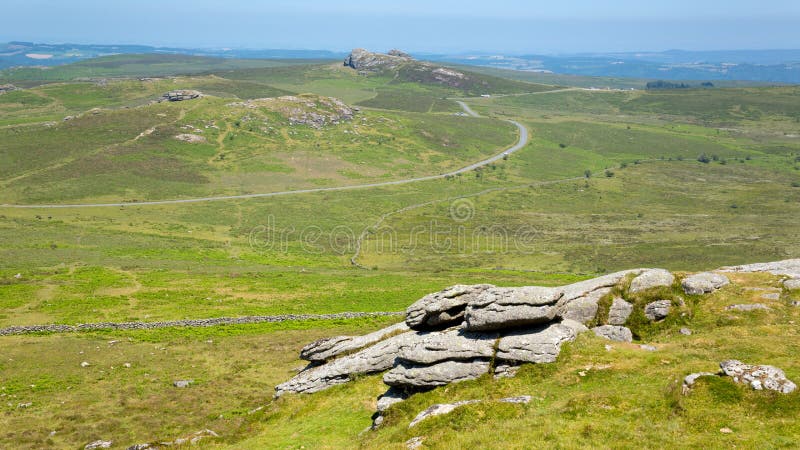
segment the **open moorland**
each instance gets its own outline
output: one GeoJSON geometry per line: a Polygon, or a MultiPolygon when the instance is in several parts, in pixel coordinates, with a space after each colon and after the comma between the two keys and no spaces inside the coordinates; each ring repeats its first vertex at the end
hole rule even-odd
{"type": "MultiPolygon", "coordinates": [[[[110,57],[47,69],[0,71],[0,83],[19,87],[0,96],[0,327],[111,322],[152,322],[208,318],[354,312],[400,312],[423,295],[457,284],[558,286],[623,269],[660,266],[680,274],[738,264],[800,257],[800,87],[764,87],[618,91],[538,84],[455,68],[455,75],[411,65],[365,70],[330,61],[248,63],[245,67],[193,58],[155,62],[137,55],[110,57]],[[508,119],[521,123],[529,133],[522,149],[502,155],[524,136],[508,119]],[[199,92],[199,97],[169,102],[163,94],[199,92]],[[469,171],[453,173],[496,155],[504,156],[469,171]],[[217,197],[273,193],[282,195],[226,199],[217,197]],[[458,100],[481,116],[471,117],[458,100]]],[[[401,316],[314,318],[268,323],[0,335],[0,448],[78,448],[98,439],[113,440],[113,448],[183,438],[208,428],[220,436],[201,439],[200,448],[404,448],[408,438],[424,435],[427,448],[490,447],[500,440],[507,448],[639,447],[643,441],[671,447],[792,448],[800,435],[793,418],[800,409],[800,395],[769,396],[723,379],[701,382],[691,396],[680,396],[680,377],[734,358],[778,366],[793,380],[800,380],[797,348],[798,292],[782,288],[778,276],[743,273],[710,297],[687,298],[687,316],[641,331],[636,343],[656,343],[659,352],[643,352],[634,344],[613,344],[588,334],[565,346],[557,363],[524,366],[515,379],[482,378],[416,395],[389,411],[384,427],[368,432],[377,396],[386,390],[377,374],[315,394],[272,398],[274,388],[305,365],[296,355],[307,342],[332,335],[363,334],[403,320],[401,316]],[[434,403],[532,394],[530,405],[475,404],[408,430],[412,417],[434,403]],[[758,301],[763,290],[780,293],[770,310],[745,314],[725,312],[725,305],[758,301]],[[194,380],[186,389],[173,386],[175,380],[194,380]],[[685,325],[696,331],[689,337],[676,332],[685,325]]]]}

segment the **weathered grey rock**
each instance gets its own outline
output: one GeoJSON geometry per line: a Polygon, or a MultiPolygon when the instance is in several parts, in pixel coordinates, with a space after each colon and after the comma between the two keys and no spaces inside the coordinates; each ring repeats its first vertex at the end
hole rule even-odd
{"type": "Polygon", "coordinates": [[[545,325],[513,331],[501,338],[497,347],[496,359],[506,361],[537,363],[547,363],[554,362],[559,355],[562,343],[574,340],[577,335],[573,329],[560,323],[553,323],[545,325]]]}
{"type": "Polygon", "coordinates": [[[278,397],[288,392],[299,393],[311,393],[323,390],[336,385],[348,382],[353,375],[381,372],[392,367],[401,345],[402,345],[420,337],[417,333],[412,331],[388,338],[362,350],[352,354],[338,358],[326,364],[309,368],[299,373],[291,379],[275,387],[275,396],[278,397]]]}
{"type": "Polygon", "coordinates": [[[0,94],[1,94],[19,89],[15,86],[10,84],[3,84],[1,85],[0,86],[0,94]]]}
{"type": "Polygon", "coordinates": [[[173,386],[179,388],[185,388],[194,383],[194,380],[189,379],[191,380],[177,380],[173,382],[173,386]]]}
{"type": "Polygon", "coordinates": [[[520,368],[519,364],[511,362],[498,361],[495,367],[494,375],[494,379],[507,378],[515,377],[520,368]]]}
{"type": "Polygon", "coordinates": [[[653,351],[657,351],[657,347],[647,344],[642,344],[641,346],[640,344],[640,349],[653,352],[653,351]]]}
{"type": "Polygon", "coordinates": [[[664,269],[647,269],[632,280],[629,290],[630,293],[635,293],[657,287],[667,286],[671,286],[674,281],[674,276],[668,271],[664,269]]]}
{"type": "Polygon", "coordinates": [[[390,336],[410,330],[405,323],[402,322],[362,336],[338,336],[327,338],[323,338],[305,346],[300,353],[300,358],[308,361],[317,362],[323,362],[342,354],[351,352],[362,348],[380,341],[390,336]]]}
{"type": "Polygon", "coordinates": [[[800,301],[792,301],[791,304],[791,306],[796,307],[800,306],[800,301]]]}
{"type": "Polygon", "coordinates": [[[163,94],[162,99],[168,101],[173,102],[189,100],[195,99],[201,97],[202,93],[198,91],[194,90],[175,90],[163,94]]]}
{"type": "Polygon", "coordinates": [[[416,365],[412,363],[401,361],[384,375],[383,379],[386,384],[392,386],[405,386],[417,388],[428,388],[440,386],[452,383],[475,379],[487,373],[491,367],[488,360],[477,359],[469,361],[446,361],[432,365],[416,365]]]}
{"type": "Polygon", "coordinates": [[[713,373],[707,372],[699,372],[697,373],[693,373],[686,376],[683,381],[682,388],[682,395],[687,395],[688,394],[698,378],[702,377],[711,376],[716,376],[718,375],[713,373]]]}
{"type": "Polygon", "coordinates": [[[564,319],[559,323],[562,325],[572,329],[576,336],[581,333],[590,331],[584,324],[583,324],[574,320],[568,319],[564,319]]]}
{"type": "Polygon", "coordinates": [[[378,398],[376,411],[379,413],[384,413],[388,408],[397,403],[399,403],[406,399],[408,396],[406,392],[396,387],[390,387],[387,391],[378,398]]]}
{"type": "Polygon", "coordinates": [[[401,50],[397,49],[391,49],[387,54],[391,56],[394,56],[406,58],[411,58],[411,55],[401,50]]]}
{"type": "Polygon", "coordinates": [[[608,324],[613,325],[624,325],[633,310],[633,305],[630,303],[619,297],[615,297],[613,300],[608,313],[608,324]]]}
{"type": "Polygon", "coordinates": [[[789,260],[734,266],[729,266],[718,269],[719,271],[726,272],[743,272],[747,273],[758,272],[766,272],[775,275],[783,275],[792,278],[800,278],[800,259],[789,259],[789,260]]]}
{"type": "Polygon", "coordinates": [[[532,398],[530,395],[525,395],[523,396],[518,396],[514,397],[502,398],[497,401],[505,403],[522,404],[529,404],[532,398]]]}
{"type": "Polygon", "coordinates": [[[644,311],[645,316],[652,321],[659,321],[665,319],[669,314],[671,307],[671,300],[659,300],[646,304],[644,311]]]}
{"type": "Polygon", "coordinates": [[[784,287],[788,290],[800,290],[800,278],[790,278],[792,279],[788,279],[783,282],[784,287]]]}
{"type": "Polygon", "coordinates": [[[389,54],[373,53],[361,48],[357,48],[352,50],[350,54],[344,59],[344,65],[357,70],[365,70],[392,69],[397,67],[404,63],[411,61],[411,58],[406,55],[394,54],[389,54]]]}
{"type": "Polygon", "coordinates": [[[776,292],[771,292],[773,293],[765,293],[761,295],[761,299],[775,301],[780,299],[780,293],[776,292]]]}
{"type": "Polygon", "coordinates": [[[491,359],[494,353],[494,346],[499,334],[490,332],[472,332],[461,329],[451,329],[441,332],[428,332],[420,333],[418,338],[400,346],[397,358],[410,363],[428,365],[447,360],[471,360],[477,358],[491,359]]]}
{"type": "Polygon", "coordinates": [[[684,328],[680,328],[679,333],[687,336],[692,335],[692,331],[690,329],[683,327],[684,328]]]}
{"type": "Polygon", "coordinates": [[[754,311],[765,310],[769,310],[770,308],[764,304],[757,303],[753,304],[740,304],[730,305],[724,308],[729,311],[737,311],[750,312],[754,311]]]}
{"type": "Polygon", "coordinates": [[[97,440],[95,441],[85,445],[84,450],[89,450],[104,449],[112,447],[113,442],[111,441],[97,440]]]}
{"type": "Polygon", "coordinates": [[[465,405],[478,403],[482,400],[466,400],[448,404],[436,404],[419,413],[409,424],[410,429],[425,419],[436,416],[447,414],[459,407],[465,405]]]}
{"type": "Polygon", "coordinates": [[[561,296],[560,292],[553,288],[529,286],[514,288],[488,288],[467,305],[465,316],[465,328],[474,331],[505,329],[553,321],[557,311],[555,305],[561,296]]]}
{"type": "Polygon", "coordinates": [[[577,298],[582,297],[595,290],[603,288],[612,287],[616,285],[630,274],[640,274],[648,269],[632,269],[609,274],[560,287],[555,289],[563,293],[558,306],[562,307],[567,303],[577,298]]]}
{"type": "Polygon", "coordinates": [[[730,283],[729,279],[724,275],[711,272],[704,272],[691,275],[683,279],[681,283],[684,292],[689,295],[697,295],[710,293],[730,283]]]}
{"type": "Polygon", "coordinates": [[[627,327],[610,325],[604,325],[592,328],[592,330],[596,335],[613,341],[622,342],[632,342],[633,337],[631,331],[627,327]]]}
{"type": "Polygon", "coordinates": [[[422,445],[424,440],[424,436],[417,436],[409,439],[405,442],[407,450],[415,450],[419,449],[422,445]]]}
{"type": "Polygon", "coordinates": [[[570,319],[584,324],[590,322],[595,319],[598,309],[598,303],[600,299],[611,291],[611,287],[603,287],[590,292],[585,295],[574,299],[561,305],[558,310],[558,316],[566,319],[570,319]]]}
{"type": "Polygon", "coordinates": [[[727,360],[720,363],[720,367],[725,374],[731,377],[735,382],[750,385],[753,389],[758,390],[766,389],[776,391],[785,394],[793,392],[796,388],[796,384],[786,378],[785,373],[781,370],[773,366],[765,365],[749,365],[737,360],[727,360]]]}
{"type": "Polygon", "coordinates": [[[427,295],[407,308],[406,313],[406,323],[410,328],[422,330],[434,329],[462,322],[467,304],[476,299],[481,293],[495,286],[484,284],[479,285],[456,285],[439,292],[427,295]]]}

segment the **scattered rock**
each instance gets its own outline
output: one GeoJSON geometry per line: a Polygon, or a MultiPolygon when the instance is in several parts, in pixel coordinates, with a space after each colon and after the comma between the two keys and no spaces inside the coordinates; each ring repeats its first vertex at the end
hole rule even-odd
{"type": "Polygon", "coordinates": [[[420,436],[416,436],[411,438],[405,442],[407,450],[416,450],[420,448],[421,447],[424,440],[424,437],[420,436]]]}
{"type": "Polygon", "coordinates": [[[97,440],[95,441],[85,445],[84,450],[90,450],[103,449],[110,448],[114,442],[110,441],[97,440]]]}
{"type": "Polygon", "coordinates": [[[796,307],[800,306],[800,301],[796,301],[796,300],[791,302],[791,306],[796,307]]]}
{"type": "Polygon", "coordinates": [[[613,325],[624,325],[633,310],[633,305],[630,303],[619,297],[615,297],[609,310],[608,315],[608,324],[613,325]]]}
{"type": "Polygon", "coordinates": [[[770,308],[764,304],[758,303],[753,304],[740,304],[730,305],[724,308],[727,310],[731,310],[748,312],[762,310],[769,310],[770,308]]]}
{"type": "Polygon", "coordinates": [[[681,284],[685,293],[689,295],[697,295],[710,293],[730,283],[729,279],[723,275],[711,272],[704,272],[691,275],[683,279],[681,284]]]}
{"type": "Polygon", "coordinates": [[[632,342],[633,337],[631,331],[627,327],[610,325],[604,325],[592,328],[592,330],[596,335],[613,341],[624,342],[632,342]]]}
{"type": "Polygon", "coordinates": [[[321,339],[305,346],[300,353],[300,358],[308,361],[317,362],[324,362],[337,356],[351,352],[373,344],[393,335],[410,330],[405,323],[402,322],[362,336],[339,336],[321,339]]]}
{"type": "Polygon", "coordinates": [[[671,300],[659,300],[646,304],[644,311],[645,316],[652,321],[659,321],[665,319],[669,314],[671,307],[671,300]]]}
{"type": "Polygon", "coordinates": [[[517,364],[504,362],[498,362],[495,367],[494,376],[495,379],[504,378],[510,378],[516,376],[517,373],[521,365],[517,364]]]}
{"type": "Polygon", "coordinates": [[[495,286],[485,284],[478,285],[456,285],[439,292],[427,295],[407,308],[406,313],[406,324],[413,329],[425,330],[434,329],[456,324],[462,321],[467,304],[474,300],[486,290],[495,286]]]}
{"type": "Polygon", "coordinates": [[[409,428],[412,428],[425,419],[436,416],[447,414],[459,407],[465,405],[478,403],[482,402],[479,400],[466,400],[448,404],[436,404],[419,413],[409,424],[409,428]]]}
{"type": "Polygon", "coordinates": [[[262,98],[227,104],[231,107],[242,107],[254,109],[262,108],[278,113],[287,119],[290,125],[305,125],[315,129],[321,129],[328,125],[335,125],[352,120],[355,115],[355,110],[337,98],[308,94],[285,96],[273,98],[262,98]]]}
{"type": "Polygon", "coordinates": [[[129,363],[124,363],[123,366],[125,368],[131,368],[131,364],[129,363]]]}
{"type": "Polygon", "coordinates": [[[788,279],[783,282],[783,286],[788,290],[800,290],[800,278],[790,278],[792,279],[788,279]]]}
{"type": "Polygon", "coordinates": [[[189,143],[203,143],[207,142],[205,137],[194,134],[180,134],[175,136],[175,139],[189,143]]]}
{"type": "Polygon", "coordinates": [[[724,427],[719,430],[721,433],[728,434],[733,433],[733,432],[730,428],[726,427],[724,427]]]}
{"type": "Polygon", "coordinates": [[[699,372],[697,373],[693,373],[686,376],[683,381],[682,388],[682,394],[687,395],[692,387],[693,387],[697,379],[701,377],[712,376],[716,376],[718,375],[713,373],[707,372],[699,372]]]}
{"type": "Polygon", "coordinates": [[[529,404],[532,398],[530,395],[523,395],[525,396],[520,396],[504,398],[500,399],[499,402],[519,404],[529,404]]]}
{"type": "Polygon", "coordinates": [[[16,279],[20,279],[22,278],[22,274],[20,273],[18,273],[14,275],[15,280],[16,279]]]}
{"type": "Polygon", "coordinates": [[[680,328],[679,333],[687,336],[692,335],[692,331],[690,329],[683,327],[684,328],[680,328]]]}
{"type": "Polygon", "coordinates": [[[553,320],[557,312],[555,306],[562,294],[553,288],[529,286],[516,288],[489,288],[484,291],[474,300],[467,305],[465,316],[465,329],[478,331],[492,330],[530,325],[548,322],[553,320]]]}
{"type": "Polygon", "coordinates": [[[198,91],[194,90],[174,90],[166,93],[162,95],[162,101],[168,101],[173,102],[189,100],[195,99],[201,97],[202,93],[198,91]]]}
{"type": "Polygon", "coordinates": [[[640,344],[640,349],[653,352],[653,351],[657,351],[657,347],[647,344],[642,344],[641,346],[640,344]]]}
{"type": "Polygon", "coordinates": [[[4,85],[0,85],[0,94],[4,94],[4,93],[13,91],[18,89],[17,87],[11,84],[2,84],[4,85]]]}
{"type": "Polygon", "coordinates": [[[760,298],[766,300],[771,300],[775,301],[780,299],[780,293],[765,293],[760,296],[760,298]]]}
{"type": "Polygon", "coordinates": [[[430,388],[473,379],[477,378],[487,373],[490,368],[490,360],[476,359],[469,361],[445,361],[432,365],[419,365],[401,361],[384,375],[383,380],[388,386],[395,386],[417,388],[430,388]]]}
{"type": "Polygon", "coordinates": [[[775,367],[767,365],[749,365],[737,360],[727,360],[720,363],[720,367],[725,374],[733,378],[734,382],[750,385],[753,389],[758,390],[766,389],[776,391],[785,394],[793,392],[796,388],[796,384],[787,379],[783,371],[775,367]]]}
{"type": "Polygon", "coordinates": [[[84,361],[80,363],[80,366],[83,368],[89,367],[91,365],[88,362],[84,361]]]}
{"type": "Polygon", "coordinates": [[[23,408],[28,408],[32,406],[34,404],[31,402],[27,402],[25,403],[19,403],[17,406],[18,409],[23,408]]]}
{"type": "Polygon", "coordinates": [[[547,363],[554,362],[559,355],[562,343],[574,340],[577,335],[573,329],[560,323],[551,324],[513,331],[501,338],[497,346],[496,359],[504,361],[539,363],[547,363]]]}
{"type": "Polygon", "coordinates": [[[657,287],[668,287],[672,285],[675,278],[670,272],[664,269],[649,269],[640,274],[633,279],[628,292],[635,293],[640,292],[657,287]]]}
{"type": "Polygon", "coordinates": [[[390,387],[387,391],[378,398],[377,405],[377,412],[382,413],[394,404],[401,402],[408,397],[407,393],[401,389],[394,387],[390,387]]]}
{"type": "Polygon", "coordinates": [[[173,386],[179,388],[185,388],[194,383],[194,380],[178,380],[173,382],[173,386]]]}
{"type": "Polygon", "coordinates": [[[791,278],[800,278],[800,259],[790,259],[781,261],[734,266],[723,267],[718,271],[727,272],[743,272],[747,273],[758,272],[767,272],[776,275],[780,275],[787,276],[791,278]]]}

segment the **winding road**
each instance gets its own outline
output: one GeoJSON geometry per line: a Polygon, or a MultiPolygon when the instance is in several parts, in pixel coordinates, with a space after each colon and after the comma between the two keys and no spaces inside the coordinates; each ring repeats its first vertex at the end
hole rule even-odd
{"type": "MultiPolygon", "coordinates": [[[[507,155],[522,149],[529,142],[529,134],[527,129],[517,121],[505,119],[518,128],[519,134],[517,143],[498,154],[489,158],[448,173],[399,180],[324,188],[317,188],[235,195],[192,198],[168,200],[132,202],[98,203],[63,204],[1,204],[0,208],[26,208],[37,209],[115,207],[164,205],[258,198],[350,190],[398,185],[440,179],[468,172],[480,167],[487,165],[502,159],[507,155]]],[[[462,101],[456,101],[468,116],[475,117],[481,117],[462,101]]]]}

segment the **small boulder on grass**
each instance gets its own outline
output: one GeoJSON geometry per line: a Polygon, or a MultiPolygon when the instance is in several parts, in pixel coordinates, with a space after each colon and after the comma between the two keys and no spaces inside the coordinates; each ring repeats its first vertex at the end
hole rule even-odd
{"type": "Polygon", "coordinates": [[[675,278],[670,272],[664,269],[650,269],[633,278],[629,290],[631,293],[635,293],[658,287],[667,287],[671,286],[675,278]]]}
{"type": "Polygon", "coordinates": [[[684,292],[689,295],[697,295],[710,293],[730,283],[729,279],[723,275],[710,272],[704,272],[691,275],[683,279],[681,283],[684,292]]]}
{"type": "Polygon", "coordinates": [[[737,360],[727,360],[720,363],[720,367],[725,375],[732,377],[733,381],[737,383],[747,384],[755,390],[771,390],[785,394],[793,392],[796,388],[796,384],[787,378],[782,370],[770,365],[749,365],[737,360]]]}
{"type": "Polygon", "coordinates": [[[659,321],[665,319],[669,314],[672,304],[671,300],[660,300],[649,303],[645,306],[644,313],[647,318],[652,321],[659,321]]]}

